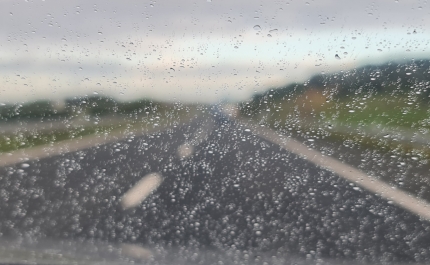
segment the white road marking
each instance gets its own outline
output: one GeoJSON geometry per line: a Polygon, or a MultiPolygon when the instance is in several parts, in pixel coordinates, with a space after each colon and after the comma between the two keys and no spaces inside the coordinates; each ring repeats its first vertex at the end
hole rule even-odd
{"type": "Polygon", "coordinates": [[[309,148],[303,144],[295,140],[281,136],[272,130],[245,122],[246,121],[237,120],[241,125],[248,128],[252,128],[254,133],[259,136],[268,141],[278,145],[287,150],[294,153],[318,166],[329,170],[367,190],[379,195],[389,201],[427,220],[430,220],[430,204],[394,187],[392,187],[386,183],[366,174],[363,172],[334,158],[328,157],[317,151],[309,148]]]}
{"type": "Polygon", "coordinates": [[[186,143],[179,146],[177,151],[178,155],[181,159],[187,158],[192,155],[194,151],[194,147],[191,145],[186,143]]]}
{"type": "Polygon", "coordinates": [[[155,190],[159,187],[163,180],[162,176],[157,173],[150,173],[144,177],[129,190],[125,193],[121,200],[121,202],[123,209],[129,209],[137,206],[143,201],[155,190]]]}
{"type": "Polygon", "coordinates": [[[74,152],[85,149],[101,145],[119,141],[125,139],[131,135],[135,137],[152,134],[168,128],[167,124],[153,128],[147,128],[143,131],[138,129],[134,130],[127,130],[121,129],[106,135],[92,135],[86,136],[81,139],[74,139],[66,140],[50,144],[13,151],[9,153],[0,153],[0,167],[7,166],[31,160],[42,159],[48,157],[55,156],[67,153],[74,152]]]}
{"type": "Polygon", "coordinates": [[[180,159],[184,159],[190,157],[194,152],[194,147],[207,140],[209,133],[213,126],[213,121],[211,120],[209,121],[208,121],[198,129],[195,132],[192,137],[183,144],[179,146],[177,150],[177,154],[180,159]]]}
{"type": "Polygon", "coordinates": [[[235,118],[239,115],[239,111],[237,105],[235,104],[226,104],[221,107],[223,113],[230,117],[235,118]]]}
{"type": "Polygon", "coordinates": [[[121,248],[122,254],[126,255],[130,257],[142,260],[149,259],[153,256],[153,253],[149,250],[141,246],[134,244],[125,244],[125,243],[121,245],[121,248]]]}

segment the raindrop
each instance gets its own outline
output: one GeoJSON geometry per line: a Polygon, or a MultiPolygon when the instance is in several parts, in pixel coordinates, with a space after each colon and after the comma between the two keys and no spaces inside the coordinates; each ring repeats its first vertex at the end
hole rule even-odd
{"type": "Polygon", "coordinates": [[[267,34],[267,37],[272,37],[272,35],[271,34],[267,34]]]}
{"type": "Polygon", "coordinates": [[[22,166],[20,167],[24,168],[28,168],[30,165],[28,163],[24,163],[20,165],[22,166]]]}
{"type": "Polygon", "coordinates": [[[340,60],[341,59],[337,53],[335,56],[336,59],[340,60]]]}
{"type": "Polygon", "coordinates": [[[261,27],[259,25],[255,25],[253,28],[254,30],[259,31],[261,30],[261,27]]]}

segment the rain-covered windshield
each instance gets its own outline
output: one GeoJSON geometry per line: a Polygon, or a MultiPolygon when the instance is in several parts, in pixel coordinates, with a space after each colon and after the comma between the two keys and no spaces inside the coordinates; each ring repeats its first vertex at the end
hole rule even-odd
{"type": "Polygon", "coordinates": [[[427,264],[430,260],[430,57],[429,7],[426,1],[253,1],[188,0],[182,1],[68,1],[2,0],[0,8],[0,264],[126,264],[427,264]]]}

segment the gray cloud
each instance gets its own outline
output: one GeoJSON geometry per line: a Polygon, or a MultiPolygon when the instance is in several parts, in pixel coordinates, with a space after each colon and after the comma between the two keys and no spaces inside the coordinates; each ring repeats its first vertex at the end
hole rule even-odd
{"type": "Polygon", "coordinates": [[[244,99],[253,93],[271,86],[307,79],[313,74],[323,71],[327,72],[348,69],[366,63],[379,63],[392,58],[397,59],[423,57],[428,53],[430,34],[426,27],[429,23],[429,8],[423,1],[336,1],[332,0],[318,1],[210,1],[94,1],[18,1],[2,0],[0,4],[0,100],[5,101],[30,100],[36,98],[58,98],[97,91],[125,99],[143,96],[166,100],[209,101],[223,98],[244,99]],[[337,62],[333,56],[338,53],[343,58],[337,62]],[[255,30],[256,24],[261,29],[255,30]]]}

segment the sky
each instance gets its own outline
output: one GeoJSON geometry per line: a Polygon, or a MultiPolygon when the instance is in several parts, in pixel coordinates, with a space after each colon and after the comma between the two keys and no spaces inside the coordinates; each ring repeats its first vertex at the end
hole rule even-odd
{"type": "Polygon", "coordinates": [[[141,98],[168,101],[215,103],[224,100],[236,101],[245,100],[255,93],[294,82],[303,82],[316,74],[350,70],[368,64],[380,64],[391,60],[400,61],[430,57],[430,12],[430,7],[426,1],[410,0],[337,0],[272,1],[240,0],[181,0],[149,1],[127,0],[118,1],[98,0],[36,0],[30,1],[0,0],[0,104],[30,101],[41,99],[59,100],[69,97],[97,94],[110,96],[125,101],[141,98]]]}

